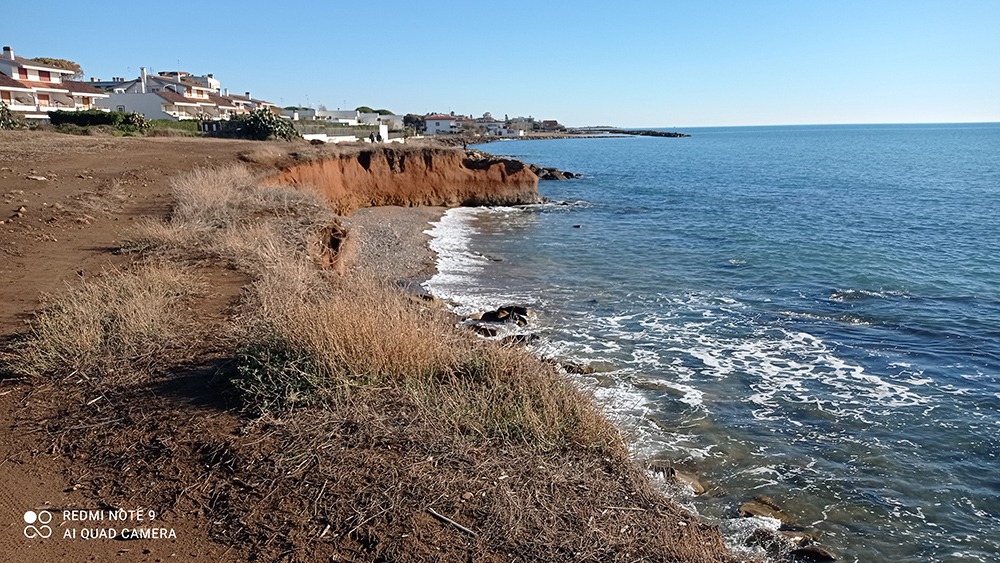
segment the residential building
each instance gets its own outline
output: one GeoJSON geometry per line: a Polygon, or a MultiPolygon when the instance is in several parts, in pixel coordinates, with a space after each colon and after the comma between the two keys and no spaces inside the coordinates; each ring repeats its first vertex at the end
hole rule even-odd
{"type": "Polygon", "coordinates": [[[67,79],[75,73],[73,71],[54,67],[16,56],[11,47],[5,46],[0,57],[0,100],[13,111],[29,119],[47,119],[48,112],[60,110],[71,111],[91,109],[95,107],[95,101],[108,97],[104,92],[88,84],[67,79]]]}
{"type": "Polygon", "coordinates": [[[363,125],[378,125],[383,124],[388,126],[389,130],[398,131],[404,129],[403,116],[391,114],[380,114],[376,112],[370,113],[359,113],[358,122],[363,125]]]}
{"type": "Polygon", "coordinates": [[[457,133],[461,131],[461,123],[460,119],[453,115],[439,114],[431,114],[424,116],[425,130],[425,134],[429,136],[441,134],[446,134],[457,133]]]}
{"type": "Polygon", "coordinates": [[[355,126],[359,124],[359,113],[355,110],[340,110],[332,111],[323,109],[301,108],[290,109],[282,110],[281,114],[285,117],[295,120],[312,120],[325,121],[337,124],[351,126],[355,126]]]}
{"type": "Polygon", "coordinates": [[[253,99],[248,91],[245,96],[229,95],[227,90],[220,91],[221,85],[214,75],[194,76],[184,71],[166,71],[150,76],[143,67],[138,78],[131,80],[116,78],[109,82],[95,81],[90,84],[109,92],[107,99],[99,104],[109,109],[141,113],[149,119],[217,121],[228,119],[235,115],[248,112],[259,107],[275,107],[267,101],[253,99]]]}

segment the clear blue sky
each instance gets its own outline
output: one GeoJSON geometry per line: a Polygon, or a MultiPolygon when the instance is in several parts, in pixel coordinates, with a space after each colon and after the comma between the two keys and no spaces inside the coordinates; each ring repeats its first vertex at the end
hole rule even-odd
{"type": "Polygon", "coordinates": [[[325,105],[330,109],[368,105],[404,113],[448,112],[555,118],[568,125],[677,126],[830,123],[1000,121],[1000,0],[964,0],[608,1],[454,2],[436,1],[324,2],[198,1],[145,2],[108,0],[85,5],[78,2],[8,2],[0,29],[0,41],[25,57],[46,56],[76,60],[90,77],[137,76],[140,67],[214,74],[231,92],[246,92],[282,105],[325,105]]]}

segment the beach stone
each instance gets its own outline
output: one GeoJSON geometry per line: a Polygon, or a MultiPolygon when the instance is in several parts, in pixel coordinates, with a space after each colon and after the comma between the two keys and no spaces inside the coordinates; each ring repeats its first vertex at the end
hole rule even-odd
{"type": "Polygon", "coordinates": [[[816,563],[836,561],[837,557],[829,551],[818,546],[812,545],[800,547],[789,552],[790,560],[799,563],[816,563]]]}
{"type": "Polygon", "coordinates": [[[774,500],[766,496],[757,496],[741,504],[738,509],[739,515],[743,517],[763,517],[772,518],[780,521],[783,529],[798,527],[797,522],[777,505],[774,500]]]}
{"type": "Polygon", "coordinates": [[[528,316],[530,312],[526,307],[520,306],[503,306],[494,311],[489,311],[482,314],[478,320],[485,322],[515,323],[522,327],[528,325],[528,316]]]}

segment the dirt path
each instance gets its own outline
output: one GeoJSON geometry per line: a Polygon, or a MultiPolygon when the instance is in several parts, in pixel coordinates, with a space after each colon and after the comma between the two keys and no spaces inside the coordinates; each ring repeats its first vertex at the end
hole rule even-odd
{"type": "MultiPolygon", "coordinates": [[[[97,138],[38,133],[1,132],[0,141],[0,339],[26,330],[26,321],[39,306],[43,296],[131,258],[114,253],[130,224],[145,217],[164,217],[170,210],[170,177],[195,167],[236,161],[240,153],[261,145],[241,141],[164,138],[97,138]]],[[[79,520],[65,523],[60,509],[97,509],[107,518],[111,509],[97,505],[72,483],[73,466],[64,456],[50,451],[51,439],[34,424],[33,409],[46,402],[50,388],[3,380],[0,389],[0,523],[0,559],[11,562],[80,561],[237,561],[239,555],[208,539],[207,525],[196,517],[168,516],[158,524],[173,528],[177,538],[132,540],[63,538],[63,534],[90,526],[79,520]],[[29,529],[24,514],[33,510],[44,521],[43,508],[52,514],[50,539],[25,536],[45,532],[42,520],[29,529]]],[[[240,290],[238,280],[227,284],[219,272],[205,272],[212,281],[216,303],[224,303],[240,290]]],[[[222,427],[233,424],[215,409],[192,410],[192,417],[211,418],[222,427]]],[[[150,526],[149,520],[124,522],[96,521],[92,526],[116,528],[150,526]]],[[[154,510],[158,507],[120,506],[124,509],[154,510]]]]}

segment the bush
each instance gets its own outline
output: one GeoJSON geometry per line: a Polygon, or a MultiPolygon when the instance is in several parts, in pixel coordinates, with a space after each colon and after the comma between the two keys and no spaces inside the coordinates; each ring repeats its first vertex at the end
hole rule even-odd
{"type": "Polygon", "coordinates": [[[277,139],[290,141],[298,136],[291,121],[284,119],[263,108],[258,108],[246,114],[236,116],[227,121],[223,122],[222,129],[219,134],[226,137],[260,140],[277,139]]]}
{"type": "Polygon", "coordinates": [[[0,101],[0,130],[9,130],[18,129],[24,127],[24,123],[14,115],[6,104],[0,101]]]}
{"type": "Polygon", "coordinates": [[[148,121],[142,114],[134,112],[108,112],[95,109],[82,111],[57,111],[49,113],[49,121],[53,126],[74,125],[79,127],[110,126],[124,133],[139,133],[149,128],[148,121]]]}
{"type": "Polygon", "coordinates": [[[160,119],[158,120],[149,120],[148,122],[150,131],[163,130],[176,130],[193,133],[201,133],[198,120],[184,120],[178,121],[166,119],[160,119]]]}

